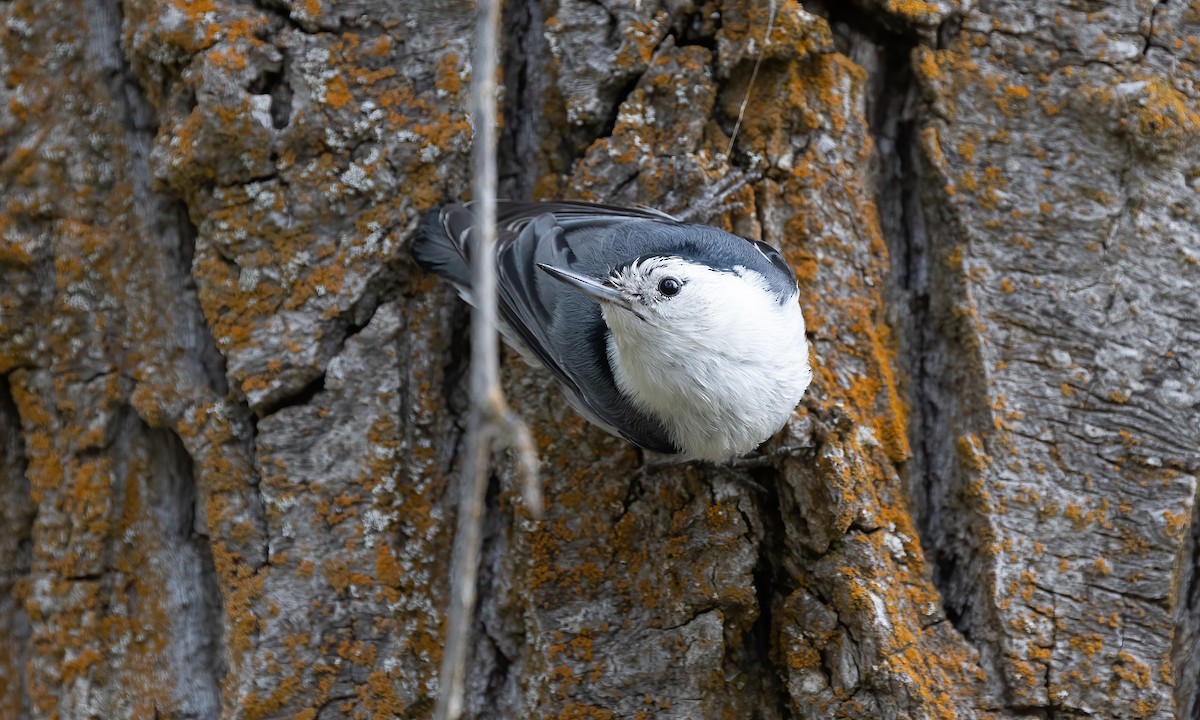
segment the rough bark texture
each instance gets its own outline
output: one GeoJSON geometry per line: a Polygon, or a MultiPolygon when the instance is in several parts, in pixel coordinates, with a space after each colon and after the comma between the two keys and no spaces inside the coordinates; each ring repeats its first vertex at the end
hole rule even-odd
{"type": "MultiPolygon", "coordinates": [[[[1200,528],[1195,501],[1200,449],[1200,8],[1185,2],[779,2],[769,42],[767,1],[548,0],[505,7],[503,194],[522,197],[578,197],[715,211],[711,221],[780,246],[798,271],[817,379],[797,414],[752,467],[663,466],[579,420],[543,372],[505,354],[505,389],[539,438],[548,508],[541,522],[527,517],[503,460],[491,496],[467,709],[472,718],[1200,718],[1200,528]],[[717,182],[750,167],[763,172],[731,209],[710,207],[717,182]],[[732,154],[728,140],[757,58],[764,58],[732,154]]],[[[445,286],[415,270],[405,251],[421,211],[465,193],[471,126],[465,114],[472,6],[465,2],[349,0],[10,0],[0,3],[0,567],[0,717],[254,718],[428,717],[436,695],[462,419],[466,310],[445,286]]]]}

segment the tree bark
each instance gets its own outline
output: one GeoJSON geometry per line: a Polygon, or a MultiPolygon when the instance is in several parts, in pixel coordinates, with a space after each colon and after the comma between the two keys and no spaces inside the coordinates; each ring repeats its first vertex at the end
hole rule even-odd
{"type": "MultiPolygon", "coordinates": [[[[780,246],[798,272],[816,379],[790,424],[748,464],[666,466],[581,421],[542,371],[505,352],[502,375],[511,404],[530,421],[543,461],[545,518],[524,512],[513,462],[502,458],[490,492],[466,709],[471,718],[1200,718],[1200,525],[1195,502],[1200,443],[1200,10],[1179,0],[788,3],[753,2],[662,0],[549,0],[505,6],[501,188],[508,197],[573,197],[710,212],[709,222],[780,246]],[[718,208],[712,188],[752,170],[763,175],[718,208]],[[731,153],[729,137],[747,92],[751,100],[731,153]]],[[[474,6],[466,2],[346,0],[8,0],[0,3],[0,648],[0,716],[7,718],[428,718],[437,696],[466,395],[467,309],[443,283],[416,270],[406,253],[421,212],[467,192],[472,126],[466,112],[474,6]]]]}

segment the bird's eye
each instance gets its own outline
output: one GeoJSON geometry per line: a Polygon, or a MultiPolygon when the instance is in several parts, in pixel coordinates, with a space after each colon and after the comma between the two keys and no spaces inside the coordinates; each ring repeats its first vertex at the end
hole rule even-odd
{"type": "Polygon", "coordinates": [[[668,297],[676,295],[682,289],[682,283],[678,280],[672,277],[667,277],[659,282],[658,289],[661,294],[668,297]]]}

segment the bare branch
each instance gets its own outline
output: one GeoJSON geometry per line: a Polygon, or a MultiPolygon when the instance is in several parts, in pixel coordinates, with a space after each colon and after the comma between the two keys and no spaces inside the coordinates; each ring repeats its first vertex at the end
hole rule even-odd
{"type": "Polygon", "coordinates": [[[495,159],[497,46],[499,23],[499,0],[480,0],[472,78],[471,108],[474,130],[473,161],[473,207],[476,212],[473,241],[475,245],[472,285],[476,305],[472,317],[471,408],[467,437],[467,459],[459,487],[458,513],[452,571],[451,603],[441,672],[440,693],[435,719],[456,720],[462,716],[464,679],[475,600],[487,479],[493,445],[499,440],[516,450],[526,506],[535,516],[541,513],[541,498],[537,475],[538,462],[530,431],[507,406],[499,383],[495,265],[497,172],[495,159]]]}

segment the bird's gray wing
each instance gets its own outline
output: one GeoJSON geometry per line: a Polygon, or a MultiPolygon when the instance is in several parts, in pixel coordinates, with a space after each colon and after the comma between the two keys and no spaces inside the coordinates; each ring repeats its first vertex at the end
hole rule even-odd
{"type": "Polygon", "coordinates": [[[646,219],[674,223],[671,217],[652,211],[576,202],[530,203],[500,203],[498,218],[503,236],[498,247],[498,288],[502,305],[510,308],[505,320],[529,343],[537,342],[539,359],[559,378],[575,406],[593,421],[639,446],[664,453],[678,453],[662,424],[638,410],[618,391],[608,356],[608,330],[596,302],[547,275],[537,267],[539,263],[595,275],[607,270],[594,266],[597,250],[607,245],[612,226],[646,219]],[[580,264],[582,255],[588,255],[593,262],[580,264]]]}
{"type": "MultiPolygon", "coordinates": [[[[528,222],[532,217],[512,227],[498,221],[497,252],[497,276],[498,314],[523,350],[541,362],[570,391],[579,394],[578,386],[547,346],[545,330],[551,323],[550,310],[538,295],[535,263],[539,247],[545,247],[541,254],[556,262],[563,262],[562,253],[569,250],[562,239],[562,230],[554,225],[552,216],[547,215],[539,222],[528,222]]],[[[436,222],[441,232],[428,228],[418,238],[412,253],[423,266],[454,282],[471,301],[471,281],[472,245],[470,237],[475,218],[470,203],[446,205],[437,213],[436,222]]]]}
{"type": "MultiPolygon", "coordinates": [[[[600,229],[635,220],[648,220],[669,224],[680,224],[679,220],[668,214],[645,206],[627,207],[579,201],[526,202],[501,200],[497,202],[497,246],[500,253],[512,248],[519,236],[539,217],[550,215],[555,226],[564,233],[580,230],[600,229]]],[[[443,206],[427,224],[414,247],[414,255],[427,268],[460,283],[469,276],[470,255],[469,232],[475,221],[471,202],[443,206]],[[454,263],[453,259],[462,259],[462,263],[454,263]]],[[[547,246],[540,242],[541,232],[536,232],[521,244],[531,243],[549,254],[536,256],[537,262],[556,264],[566,261],[574,262],[574,258],[565,255],[571,248],[560,238],[547,246]]],[[[534,277],[535,266],[516,263],[516,269],[525,268],[534,277]]],[[[543,223],[540,231],[555,231],[550,225],[543,223]]],[[[526,253],[521,259],[529,259],[526,253]]]]}
{"type": "MultiPolygon", "coordinates": [[[[526,203],[502,201],[497,204],[497,277],[499,316],[525,350],[547,368],[562,385],[574,405],[592,420],[642,447],[666,453],[678,453],[661,424],[638,411],[618,392],[607,356],[607,330],[596,302],[556,281],[537,268],[538,263],[593,273],[595,268],[577,266],[578,256],[571,243],[601,243],[606,228],[638,219],[674,223],[674,218],[656,211],[577,202],[526,203]]],[[[474,216],[468,204],[443,207],[440,218],[442,228],[460,256],[470,263],[469,236],[474,216]]]]}

